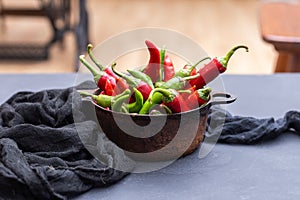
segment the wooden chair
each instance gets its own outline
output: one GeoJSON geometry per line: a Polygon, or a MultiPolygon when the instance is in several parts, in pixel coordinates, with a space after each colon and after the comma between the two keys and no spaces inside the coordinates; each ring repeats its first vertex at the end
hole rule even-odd
{"type": "Polygon", "coordinates": [[[278,52],[278,57],[276,65],[275,72],[300,72],[300,4],[293,3],[275,2],[265,2],[260,5],[259,14],[260,26],[262,39],[267,42],[273,45],[278,52]]]}

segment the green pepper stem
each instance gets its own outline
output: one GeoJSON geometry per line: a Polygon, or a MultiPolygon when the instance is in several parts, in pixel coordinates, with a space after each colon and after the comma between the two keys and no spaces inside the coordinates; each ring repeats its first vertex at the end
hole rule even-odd
{"type": "Polygon", "coordinates": [[[163,46],[160,52],[160,70],[159,81],[163,81],[164,77],[164,68],[165,54],[166,51],[165,46],[163,46]]]}
{"type": "Polygon", "coordinates": [[[133,80],[133,76],[132,79],[130,78],[125,74],[116,70],[115,67],[116,67],[116,63],[114,63],[111,67],[113,72],[120,77],[124,79],[129,83],[127,84],[134,85],[135,87],[139,84],[137,83],[133,80]]]}
{"type": "Polygon", "coordinates": [[[129,112],[125,106],[122,106],[121,108],[121,112],[126,113],[128,114],[129,112]]]}
{"type": "Polygon", "coordinates": [[[203,99],[206,100],[208,100],[209,99],[209,95],[212,90],[210,87],[207,87],[197,90],[198,96],[203,99]]]}
{"type": "Polygon", "coordinates": [[[238,45],[240,46],[236,46],[229,51],[226,55],[226,56],[218,58],[218,60],[223,66],[225,68],[227,67],[229,60],[236,50],[242,48],[246,49],[246,53],[247,52],[249,51],[248,47],[243,45],[238,45]]]}
{"type": "Polygon", "coordinates": [[[165,110],[167,114],[172,114],[173,113],[171,109],[165,105],[163,104],[159,105],[165,110]]]}
{"type": "Polygon", "coordinates": [[[92,94],[89,93],[84,91],[81,91],[79,92],[81,96],[88,97],[92,97],[93,99],[97,97],[96,95],[92,94]]]}
{"type": "Polygon", "coordinates": [[[193,69],[194,69],[202,62],[209,59],[210,61],[211,59],[211,57],[206,57],[200,60],[196,63],[193,65],[192,66],[190,69],[191,72],[193,69]]]}
{"type": "Polygon", "coordinates": [[[186,93],[191,94],[192,92],[192,91],[188,89],[186,90],[178,90],[178,93],[186,93]]]}
{"type": "Polygon", "coordinates": [[[101,75],[90,63],[86,60],[84,55],[80,55],[79,58],[81,62],[82,63],[86,66],[88,70],[92,73],[96,82],[100,79],[101,75]]]}
{"type": "Polygon", "coordinates": [[[141,71],[137,70],[132,70],[128,69],[127,71],[134,77],[139,79],[143,81],[149,85],[153,90],[154,88],[154,86],[151,78],[146,74],[141,71]]]}
{"type": "Polygon", "coordinates": [[[87,49],[88,54],[91,59],[100,70],[103,71],[105,70],[105,67],[98,62],[94,56],[92,52],[93,46],[92,44],[88,44],[87,49]]]}
{"type": "Polygon", "coordinates": [[[183,76],[182,81],[186,81],[194,79],[199,77],[201,75],[198,73],[192,76],[184,77],[183,76]]]}

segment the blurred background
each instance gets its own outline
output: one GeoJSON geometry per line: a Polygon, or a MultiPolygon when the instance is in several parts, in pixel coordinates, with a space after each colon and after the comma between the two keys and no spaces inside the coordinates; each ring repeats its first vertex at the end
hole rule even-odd
{"type": "Polygon", "coordinates": [[[171,29],[179,32],[191,38],[201,46],[212,57],[224,55],[229,49],[238,44],[243,44],[249,46],[249,53],[240,53],[232,58],[227,73],[236,74],[266,74],[273,73],[275,60],[277,54],[273,46],[263,41],[261,37],[258,16],[258,11],[261,1],[257,0],[132,0],[74,0],[70,1],[56,0],[51,1],[41,0],[0,0],[0,55],[0,73],[63,73],[74,72],[80,48],[86,48],[79,45],[78,40],[85,44],[86,39],[96,46],[108,38],[121,32],[137,28],[150,27],[155,27],[171,29]],[[26,56],[38,56],[33,59],[14,59],[13,56],[22,53],[26,56]],[[37,9],[42,8],[46,9],[47,17],[38,17],[46,13],[33,12],[32,8],[37,9]],[[32,11],[32,13],[12,13],[20,9],[32,11]],[[46,6],[58,9],[47,10],[46,6]],[[12,58],[7,60],[4,56],[12,58]]]}

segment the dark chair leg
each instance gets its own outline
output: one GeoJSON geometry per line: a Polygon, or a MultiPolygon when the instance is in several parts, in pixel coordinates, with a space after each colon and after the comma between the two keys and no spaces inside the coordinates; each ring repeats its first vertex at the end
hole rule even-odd
{"type": "Polygon", "coordinates": [[[75,71],[76,73],[79,69],[80,64],[79,60],[79,56],[84,53],[86,52],[86,48],[89,42],[89,26],[88,13],[86,7],[86,1],[84,0],[79,0],[79,21],[75,28],[75,32],[77,45],[77,54],[75,60],[75,71]]]}

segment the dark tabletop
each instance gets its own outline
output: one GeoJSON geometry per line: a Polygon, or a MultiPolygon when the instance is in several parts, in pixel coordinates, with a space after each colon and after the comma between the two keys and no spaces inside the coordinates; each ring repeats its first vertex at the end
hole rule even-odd
{"type": "MultiPolygon", "coordinates": [[[[216,144],[210,153],[205,158],[199,158],[199,152],[195,152],[191,155],[178,160],[168,167],[154,172],[131,174],[119,182],[107,188],[95,189],[76,198],[76,200],[87,199],[105,199],[109,200],[122,199],[193,199],[232,200],[265,199],[280,200],[285,199],[294,200],[299,199],[300,195],[299,187],[300,183],[298,176],[300,172],[300,139],[297,135],[285,134],[274,140],[254,145],[236,145],[216,144]]],[[[300,74],[277,74],[275,75],[223,75],[220,79],[223,84],[224,91],[237,96],[237,101],[225,107],[234,115],[252,116],[259,118],[265,118],[274,117],[275,119],[283,117],[288,110],[300,110],[300,96],[298,88],[300,84],[300,74]]],[[[2,103],[13,94],[18,91],[36,91],[47,89],[68,87],[77,84],[79,81],[76,74],[52,74],[48,75],[0,75],[1,84],[0,89],[0,102],[2,103]]]]}

